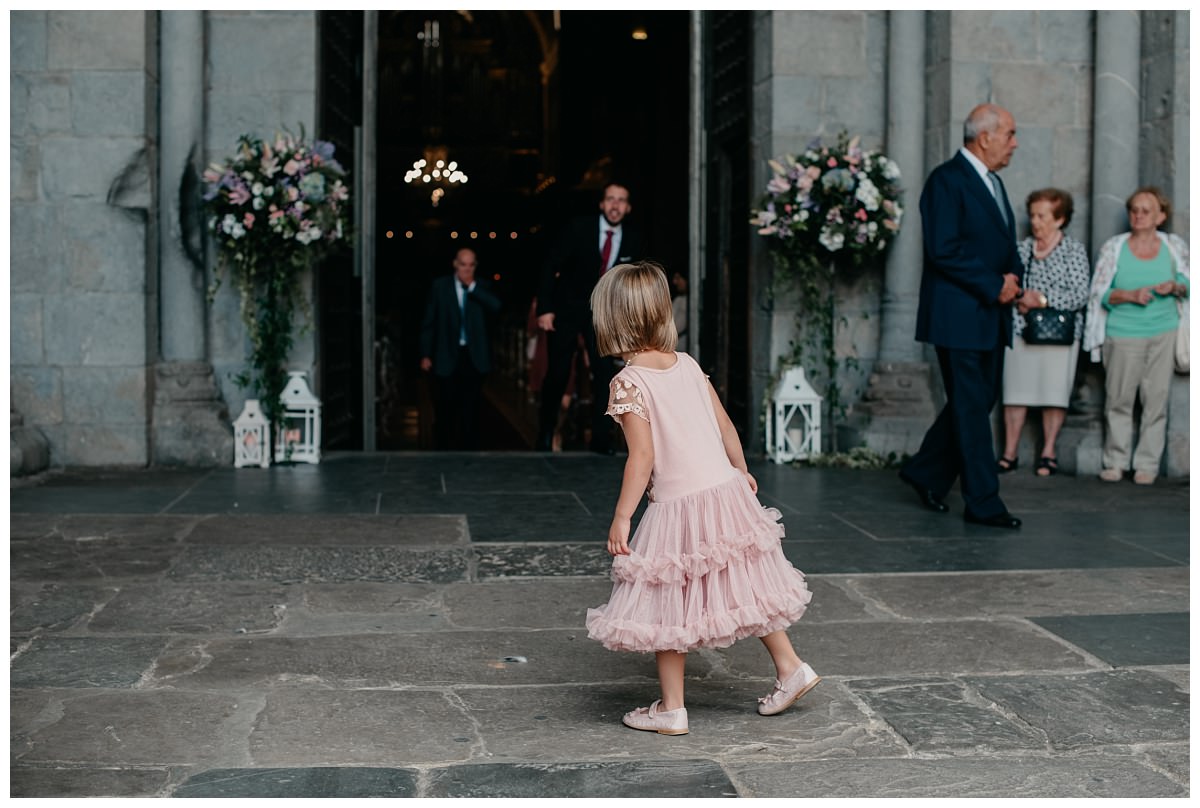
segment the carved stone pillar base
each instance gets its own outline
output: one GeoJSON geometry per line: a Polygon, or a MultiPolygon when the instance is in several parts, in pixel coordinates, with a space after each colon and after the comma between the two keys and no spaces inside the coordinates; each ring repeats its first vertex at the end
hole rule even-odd
{"type": "Polygon", "coordinates": [[[155,391],[152,428],[152,464],[157,465],[208,467],[231,464],[233,459],[233,435],[229,415],[216,383],[212,366],[204,361],[163,362],[155,366],[155,391]]]}
{"type": "Polygon", "coordinates": [[[33,474],[43,470],[49,466],[50,458],[50,449],[48,441],[42,432],[35,427],[24,426],[22,416],[10,406],[10,477],[33,474]]]}
{"type": "Polygon", "coordinates": [[[847,447],[864,446],[883,456],[915,453],[936,414],[932,373],[929,364],[924,362],[898,362],[880,361],[875,366],[868,381],[868,388],[861,401],[855,403],[839,434],[839,444],[847,447]]]}

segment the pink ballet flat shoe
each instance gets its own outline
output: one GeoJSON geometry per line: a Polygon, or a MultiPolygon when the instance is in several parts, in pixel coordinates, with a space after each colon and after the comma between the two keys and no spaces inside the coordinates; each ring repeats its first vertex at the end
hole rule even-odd
{"type": "Polygon", "coordinates": [[[660,710],[661,700],[656,700],[648,707],[638,708],[625,714],[622,720],[625,725],[638,730],[651,731],[666,735],[683,735],[689,733],[686,707],[668,711],[660,710]]]}
{"type": "Polygon", "coordinates": [[[785,710],[797,701],[822,680],[807,663],[802,663],[800,667],[783,681],[776,680],[774,688],[771,693],[764,697],[759,697],[758,714],[766,716],[778,714],[785,710]]]}

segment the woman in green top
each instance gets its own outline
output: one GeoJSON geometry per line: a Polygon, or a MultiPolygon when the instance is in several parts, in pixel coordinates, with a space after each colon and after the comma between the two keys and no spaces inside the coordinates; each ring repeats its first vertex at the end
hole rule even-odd
{"type": "Polygon", "coordinates": [[[1126,204],[1131,231],[1109,239],[1100,250],[1092,283],[1083,349],[1091,351],[1093,361],[1102,360],[1106,369],[1105,410],[1106,435],[1100,477],[1107,482],[1119,482],[1132,463],[1135,484],[1152,484],[1157,476],[1165,443],[1167,398],[1173,368],[1175,331],[1187,314],[1189,283],[1188,246],[1179,236],[1158,231],[1170,215],[1170,202],[1158,188],[1142,187],[1129,197],[1126,204]],[[1142,409],[1137,450],[1133,452],[1132,442],[1134,402],[1140,396],[1142,409]]]}

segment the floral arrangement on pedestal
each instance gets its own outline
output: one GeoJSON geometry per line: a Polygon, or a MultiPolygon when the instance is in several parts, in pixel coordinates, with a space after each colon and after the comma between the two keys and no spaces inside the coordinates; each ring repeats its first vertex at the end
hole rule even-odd
{"type": "Polygon", "coordinates": [[[211,300],[226,272],[232,277],[240,295],[240,310],[251,344],[250,371],[240,374],[236,380],[240,386],[254,386],[269,421],[280,423],[280,395],[287,381],[286,363],[292,344],[293,311],[299,306],[308,317],[308,304],[298,283],[302,273],[327,253],[345,246],[349,240],[350,191],[345,170],[334,157],[334,144],[323,141],[306,142],[302,131],[299,137],[283,132],[269,142],[246,134],[238,139],[236,153],[224,162],[211,164],[203,173],[208,228],[217,245],[218,269],[209,294],[211,300]]]}
{"type": "MultiPolygon", "coordinates": [[[[861,149],[859,136],[851,139],[843,132],[832,147],[814,139],[802,154],[767,161],[772,171],[764,194],[750,221],[765,240],[776,263],[777,276],[792,284],[799,298],[798,331],[809,335],[807,341],[793,342],[791,357],[781,357],[781,366],[822,363],[828,386],[826,397],[832,425],[844,409],[837,382],[838,361],[835,351],[835,283],[839,273],[880,262],[900,228],[902,217],[900,174],[897,164],[878,151],[861,149]]],[[[836,427],[830,431],[836,452],[836,427]]]]}

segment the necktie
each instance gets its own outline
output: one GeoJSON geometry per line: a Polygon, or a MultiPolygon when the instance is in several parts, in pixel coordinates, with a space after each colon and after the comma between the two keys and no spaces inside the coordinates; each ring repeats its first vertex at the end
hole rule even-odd
{"type": "Polygon", "coordinates": [[[609,263],[611,255],[612,242],[614,231],[611,229],[606,229],[605,236],[605,241],[602,249],[600,274],[603,275],[609,267],[609,263]]]}
{"type": "Polygon", "coordinates": [[[459,340],[460,346],[467,344],[467,337],[465,325],[465,301],[467,293],[467,289],[460,284],[461,294],[459,298],[460,318],[460,331],[459,340]]]}
{"type": "Polygon", "coordinates": [[[997,175],[993,172],[989,172],[988,177],[991,184],[994,197],[1002,218],[1006,225],[1009,224],[1003,201],[1003,194],[1001,188],[1000,181],[997,175]]]}

